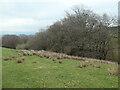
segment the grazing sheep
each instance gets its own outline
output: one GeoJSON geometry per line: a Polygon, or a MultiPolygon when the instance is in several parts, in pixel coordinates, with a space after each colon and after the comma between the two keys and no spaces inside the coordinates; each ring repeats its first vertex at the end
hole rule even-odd
{"type": "Polygon", "coordinates": [[[23,56],[27,56],[29,55],[25,52],[23,52],[23,56]]]}
{"type": "Polygon", "coordinates": [[[36,51],[32,50],[30,52],[34,55],[36,55],[36,51]]]}

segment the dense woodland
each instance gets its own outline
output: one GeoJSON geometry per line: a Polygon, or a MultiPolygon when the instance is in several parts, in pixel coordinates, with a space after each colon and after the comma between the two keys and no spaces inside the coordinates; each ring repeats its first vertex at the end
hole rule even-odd
{"type": "Polygon", "coordinates": [[[83,57],[87,57],[100,59],[107,60],[117,61],[118,60],[117,56],[118,58],[118,44],[117,40],[118,36],[117,27],[113,26],[116,22],[116,20],[114,16],[113,18],[107,15],[108,14],[99,15],[88,9],[84,8],[74,7],[70,12],[66,12],[66,16],[62,19],[58,21],[57,21],[52,25],[51,25],[45,30],[34,35],[18,35],[20,36],[12,35],[4,35],[2,38],[2,46],[4,47],[16,49],[25,49],[32,50],[30,49],[37,50],[44,50],[62,53],[67,53],[65,54],[83,57]]]}

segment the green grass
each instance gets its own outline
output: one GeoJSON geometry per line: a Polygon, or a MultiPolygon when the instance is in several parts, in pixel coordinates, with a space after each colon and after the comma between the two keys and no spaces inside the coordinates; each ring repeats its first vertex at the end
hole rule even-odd
{"type": "Polygon", "coordinates": [[[2,48],[0,48],[0,89],[2,89],[2,59],[1,61],[2,57],[2,53],[1,55],[2,51],[2,48]]]}
{"type": "MultiPolygon", "coordinates": [[[[43,58],[41,58],[37,56],[23,56],[21,57],[26,59],[25,62],[21,63],[16,63],[16,60],[14,60],[6,61],[2,60],[2,65],[3,69],[2,76],[3,74],[2,81],[2,87],[5,88],[117,88],[118,86],[118,77],[113,75],[110,75],[107,70],[109,68],[113,67],[113,68],[117,67],[116,65],[96,63],[92,63],[93,65],[97,65],[101,66],[101,68],[97,68],[90,65],[88,67],[82,68],[78,68],[79,65],[85,62],[81,61],[78,61],[65,59],[61,60],[62,62],[62,64],[61,64],[57,61],[55,62],[49,59],[43,58]],[[31,62],[35,61],[38,63],[33,63],[31,62]]],[[[15,56],[22,58],[18,56],[22,55],[23,54],[15,50],[3,48],[3,58],[15,56]]]]}

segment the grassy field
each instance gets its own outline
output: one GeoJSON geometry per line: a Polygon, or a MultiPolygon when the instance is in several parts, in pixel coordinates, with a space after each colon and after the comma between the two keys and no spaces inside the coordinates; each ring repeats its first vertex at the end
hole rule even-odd
{"type": "Polygon", "coordinates": [[[0,89],[2,89],[2,59],[1,61],[2,57],[2,53],[1,55],[2,51],[2,48],[0,48],[0,89]]]}
{"type": "Polygon", "coordinates": [[[99,63],[95,62],[89,63],[83,61],[79,61],[73,60],[63,59],[58,61],[54,61],[49,59],[43,58],[41,58],[37,56],[22,56],[22,53],[18,52],[15,50],[10,49],[2,48],[3,52],[2,53],[3,59],[7,58],[16,57],[11,60],[2,60],[2,87],[5,88],[117,88],[118,86],[118,76],[110,74],[109,75],[108,69],[113,68],[117,68],[118,66],[113,64],[109,64],[99,63]],[[16,61],[20,59],[24,57],[25,61],[21,63],[17,63],[16,61]],[[85,64],[89,66],[82,68],[77,67],[81,65],[83,65],[81,64],[85,64]],[[60,62],[61,60],[61,64],[60,62]]]}

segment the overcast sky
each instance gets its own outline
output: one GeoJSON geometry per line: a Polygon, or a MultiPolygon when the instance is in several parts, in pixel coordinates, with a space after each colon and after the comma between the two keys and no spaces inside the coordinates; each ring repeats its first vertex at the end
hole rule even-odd
{"type": "Polygon", "coordinates": [[[109,14],[109,15],[113,16],[118,14],[118,1],[120,0],[0,0],[0,32],[2,32],[2,34],[33,34],[50,25],[56,21],[57,20],[62,19],[65,15],[65,11],[69,10],[76,5],[82,5],[86,6],[92,10],[96,13],[100,14],[105,13],[109,14]]]}

